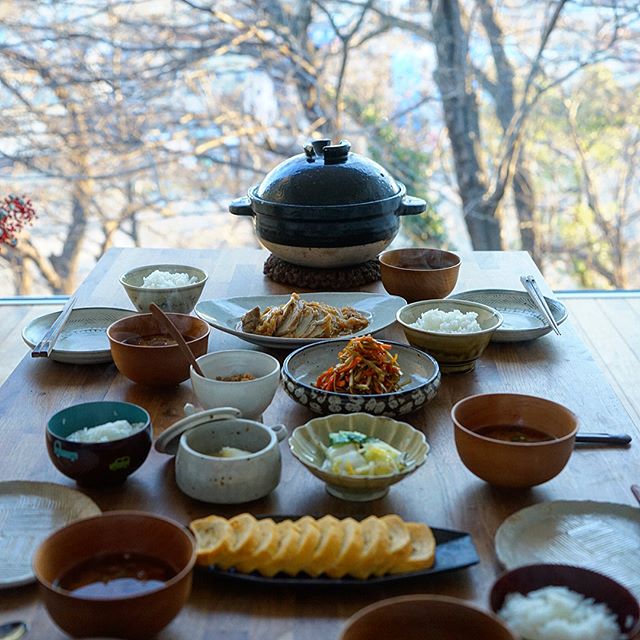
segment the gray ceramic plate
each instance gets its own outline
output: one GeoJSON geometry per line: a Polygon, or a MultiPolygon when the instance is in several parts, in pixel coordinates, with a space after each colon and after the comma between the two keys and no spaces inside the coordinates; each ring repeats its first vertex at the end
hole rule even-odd
{"type": "Polygon", "coordinates": [[[282,365],[282,378],[285,390],[289,396],[315,413],[322,414],[349,413],[363,412],[375,415],[403,416],[417,410],[434,398],[440,385],[441,376],[438,364],[431,356],[417,349],[397,342],[385,341],[393,347],[389,353],[398,355],[397,362],[403,373],[400,390],[384,394],[357,395],[325,391],[315,387],[315,381],[320,374],[339,362],[338,354],[348,343],[348,339],[326,341],[299,349],[288,356],[282,365]]]}
{"type": "Polygon", "coordinates": [[[80,492],[62,485],[52,483],[25,481],[0,482],[0,588],[12,587],[30,583],[35,580],[32,567],[32,556],[42,540],[55,530],[72,521],[100,514],[100,509],[92,500],[80,492]]]}
{"type": "MultiPolygon", "coordinates": [[[[248,333],[241,330],[240,325],[241,317],[248,311],[257,306],[263,311],[266,307],[284,304],[290,299],[290,295],[269,295],[267,296],[252,296],[200,301],[195,308],[196,314],[215,328],[236,336],[246,341],[265,347],[291,349],[326,340],[322,338],[293,338],[266,336],[248,333]]],[[[402,297],[360,292],[301,293],[300,297],[304,300],[321,302],[336,307],[350,306],[366,315],[370,324],[364,329],[348,336],[373,334],[393,324],[397,310],[407,303],[402,297]]]]}
{"type": "MultiPolygon", "coordinates": [[[[49,358],[58,362],[74,364],[89,364],[106,363],[112,361],[109,343],[106,333],[107,328],[115,321],[127,316],[133,315],[135,311],[115,308],[89,307],[73,309],[66,323],[49,358]]],[[[22,338],[31,349],[36,345],[58,316],[60,311],[34,318],[22,331],[22,338]]]]}
{"type": "Polygon", "coordinates": [[[543,563],[555,563],[570,564],[596,570],[613,578],[631,590],[636,597],[640,597],[640,509],[630,505],[593,501],[553,501],[537,504],[523,509],[510,516],[498,528],[495,538],[496,553],[499,561],[508,569],[530,564],[543,563]]]}
{"type": "MultiPolygon", "coordinates": [[[[525,291],[498,289],[485,289],[460,292],[447,297],[451,299],[461,299],[481,303],[494,308],[503,316],[503,323],[493,335],[491,342],[516,342],[534,340],[552,331],[538,310],[525,291]]],[[[557,300],[545,297],[552,314],[558,325],[565,321],[567,317],[567,308],[557,300]]]]}

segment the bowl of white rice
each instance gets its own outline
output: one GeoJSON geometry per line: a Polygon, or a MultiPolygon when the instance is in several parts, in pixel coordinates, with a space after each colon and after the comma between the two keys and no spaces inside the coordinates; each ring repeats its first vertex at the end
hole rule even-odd
{"type": "Polygon", "coordinates": [[[634,637],[640,629],[640,608],[637,600],[628,589],[616,581],[598,572],[577,566],[556,564],[534,564],[520,567],[505,573],[495,582],[490,593],[490,606],[514,633],[528,640],[621,640],[634,637]]]}
{"type": "Polygon", "coordinates": [[[439,299],[419,301],[404,306],[397,312],[396,319],[403,329],[408,342],[412,345],[427,352],[437,360],[443,373],[466,372],[474,369],[477,361],[489,343],[493,334],[503,321],[501,314],[493,308],[483,304],[461,300],[439,299]]]}
{"type": "Polygon", "coordinates": [[[201,295],[208,277],[206,272],[199,268],[185,265],[169,264],[157,264],[135,268],[123,274],[120,278],[121,283],[137,310],[145,313],[149,311],[150,304],[154,303],[166,312],[189,314],[194,308],[201,295]]]}
{"type": "Polygon", "coordinates": [[[113,401],[98,401],[73,405],[58,412],[49,419],[47,426],[46,439],[49,456],[53,464],[60,472],[84,485],[95,486],[105,486],[119,484],[140,467],[147,457],[152,443],[152,428],[149,414],[145,409],[132,403],[113,401]]]}

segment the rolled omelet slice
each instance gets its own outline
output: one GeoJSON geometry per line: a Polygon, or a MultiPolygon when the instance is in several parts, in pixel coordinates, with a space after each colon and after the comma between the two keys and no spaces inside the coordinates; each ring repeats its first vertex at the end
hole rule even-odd
{"type": "Polygon", "coordinates": [[[294,576],[304,569],[311,559],[317,547],[321,537],[320,529],[315,519],[310,516],[305,516],[296,521],[296,525],[299,530],[298,544],[292,551],[291,557],[284,559],[281,570],[289,575],[294,576]]]}
{"type": "Polygon", "coordinates": [[[369,516],[359,523],[362,540],[362,546],[360,557],[354,560],[353,566],[349,569],[348,574],[359,579],[366,579],[371,575],[377,566],[385,561],[388,547],[387,540],[388,530],[382,521],[376,516],[369,516]]]}
{"type": "Polygon", "coordinates": [[[218,558],[228,552],[228,546],[231,534],[231,528],[227,519],[216,515],[210,515],[210,516],[192,521],[189,526],[195,537],[197,547],[196,562],[201,565],[211,565],[216,563],[218,558]]]}
{"type": "Polygon", "coordinates": [[[411,550],[409,555],[399,560],[389,568],[389,573],[400,573],[416,571],[432,567],[435,561],[435,554],[436,542],[432,531],[427,525],[420,523],[411,523],[406,523],[411,539],[411,550]]]}
{"type": "Polygon", "coordinates": [[[360,523],[352,518],[345,518],[340,523],[342,534],[341,543],[334,561],[331,565],[326,568],[325,573],[329,576],[335,578],[340,578],[353,570],[360,562],[363,546],[363,540],[361,530],[360,523]]]}
{"type": "Polygon", "coordinates": [[[289,562],[298,546],[300,534],[300,527],[294,522],[290,520],[285,520],[276,524],[277,532],[277,545],[271,556],[256,566],[256,570],[265,576],[271,577],[283,570],[283,567],[289,562]]]}
{"type": "Polygon", "coordinates": [[[236,562],[233,568],[243,573],[251,573],[260,565],[265,563],[272,558],[279,544],[279,533],[275,522],[270,518],[265,518],[258,521],[254,531],[257,540],[252,554],[236,562]]]}
{"type": "Polygon", "coordinates": [[[384,554],[380,556],[380,561],[375,563],[373,574],[377,576],[383,575],[389,572],[392,567],[397,565],[411,554],[411,537],[406,524],[398,515],[393,514],[384,516],[380,519],[387,529],[387,534],[385,538],[386,546],[384,554]]]}
{"type": "Polygon", "coordinates": [[[258,539],[256,535],[257,521],[255,517],[248,513],[242,513],[231,518],[229,522],[230,531],[226,551],[218,554],[214,564],[224,569],[233,567],[238,563],[252,556],[253,553],[258,543],[258,539]]]}
{"type": "Polygon", "coordinates": [[[343,531],[339,520],[332,515],[326,515],[316,521],[320,532],[320,537],[316,548],[309,562],[306,567],[301,567],[301,570],[314,577],[326,572],[327,568],[335,562],[336,555],[341,547],[343,531]]]}

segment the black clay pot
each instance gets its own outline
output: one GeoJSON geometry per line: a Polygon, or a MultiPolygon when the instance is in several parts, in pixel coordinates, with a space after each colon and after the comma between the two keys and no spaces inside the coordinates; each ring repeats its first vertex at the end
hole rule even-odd
{"type": "Polygon", "coordinates": [[[231,214],[253,216],[257,236],[261,243],[275,255],[289,262],[305,266],[327,268],[358,264],[374,258],[392,242],[399,229],[399,216],[419,214],[426,210],[426,202],[419,198],[407,196],[404,185],[394,180],[383,167],[368,158],[350,152],[350,145],[346,140],[332,146],[330,139],[315,140],[304,147],[304,152],[281,163],[268,173],[260,184],[251,188],[247,196],[233,200],[229,207],[231,214]]]}

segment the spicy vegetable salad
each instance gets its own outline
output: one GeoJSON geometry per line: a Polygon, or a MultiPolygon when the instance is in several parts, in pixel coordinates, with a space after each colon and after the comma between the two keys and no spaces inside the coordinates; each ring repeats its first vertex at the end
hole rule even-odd
{"type": "Polygon", "coordinates": [[[392,392],[398,390],[402,372],[397,363],[397,355],[390,355],[391,345],[379,342],[368,335],[352,338],[345,347],[338,355],[339,363],[319,375],[316,381],[316,386],[323,390],[343,393],[360,394],[378,394],[392,392]]]}

